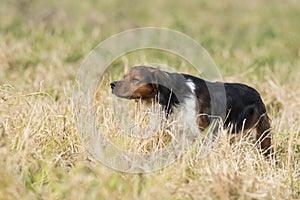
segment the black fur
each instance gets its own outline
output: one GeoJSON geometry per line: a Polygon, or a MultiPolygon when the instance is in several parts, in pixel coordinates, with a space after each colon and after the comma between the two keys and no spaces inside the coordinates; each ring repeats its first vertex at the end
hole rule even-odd
{"type": "Polygon", "coordinates": [[[179,105],[187,98],[192,91],[191,90],[186,84],[186,77],[185,77],[181,74],[175,73],[171,73],[158,71],[151,74],[150,79],[151,84],[156,88],[156,96],[160,106],[161,104],[166,112],[167,117],[173,110],[173,108],[179,105]]]}
{"type": "Polygon", "coordinates": [[[250,120],[258,122],[259,118],[257,117],[266,113],[266,109],[258,92],[253,88],[243,84],[237,83],[228,83],[212,82],[206,81],[197,77],[186,74],[182,74],[163,72],[163,74],[156,75],[152,82],[157,85],[157,91],[158,101],[166,111],[168,116],[172,111],[172,108],[181,104],[192,92],[186,83],[190,80],[195,84],[195,94],[198,100],[198,113],[202,115],[207,114],[202,117],[210,123],[216,117],[223,116],[225,126],[234,125],[232,132],[237,133],[241,131],[243,127],[247,126],[254,125],[254,122],[250,124],[250,120]],[[222,96],[222,92],[217,90],[223,87],[227,100],[222,102],[225,96],[222,96]],[[223,103],[226,102],[226,110],[222,109],[223,103]],[[218,88],[216,90],[209,90],[209,88],[218,88]],[[252,116],[256,113],[256,117],[252,116]]]}

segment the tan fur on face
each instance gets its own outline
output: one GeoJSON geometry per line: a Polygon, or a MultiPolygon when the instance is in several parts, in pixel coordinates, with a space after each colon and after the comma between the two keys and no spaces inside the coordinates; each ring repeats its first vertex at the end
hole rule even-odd
{"type": "Polygon", "coordinates": [[[146,79],[148,75],[156,70],[155,68],[141,66],[138,66],[131,68],[124,76],[122,80],[116,82],[116,85],[114,89],[113,88],[113,93],[118,96],[123,98],[134,99],[139,99],[150,100],[154,98],[155,97],[155,93],[154,89],[149,81],[146,80],[146,79]]]}

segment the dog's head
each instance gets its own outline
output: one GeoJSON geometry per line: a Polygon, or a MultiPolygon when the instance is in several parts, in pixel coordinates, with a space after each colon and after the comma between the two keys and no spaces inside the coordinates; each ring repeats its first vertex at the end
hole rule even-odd
{"type": "Polygon", "coordinates": [[[149,99],[154,98],[157,93],[158,88],[163,85],[166,88],[170,89],[171,87],[170,78],[169,73],[160,70],[156,68],[144,66],[135,66],[130,69],[123,77],[121,80],[110,83],[111,89],[112,89],[112,93],[119,97],[123,98],[132,99],[149,99]]]}
{"type": "Polygon", "coordinates": [[[185,83],[185,77],[181,74],[173,73],[169,73],[155,68],[144,66],[135,66],[130,69],[124,76],[122,80],[117,81],[110,83],[112,93],[119,97],[129,99],[140,99],[146,101],[146,102],[153,99],[157,97],[160,104],[165,106],[168,110],[173,105],[178,103],[185,95],[189,90],[185,83]]]}
{"type": "Polygon", "coordinates": [[[157,69],[150,67],[140,66],[136,66],[134,67],[133,67],[125,74],[121,80],[110,83],[111,89],[112,89],[112,93],[119,97],[123,98],[132,99],[151,99],[155,97],[155,89],[153,86],[151,78],[151,74],[158,70],[157,69]]]}

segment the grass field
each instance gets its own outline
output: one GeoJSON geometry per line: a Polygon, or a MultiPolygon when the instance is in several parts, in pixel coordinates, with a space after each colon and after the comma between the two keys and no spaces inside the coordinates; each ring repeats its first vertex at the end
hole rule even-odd
{"type": "MultiPolygon", "coordinates": [[[[76,1],[3,0],[0,5],[0,199],[300,199],[300,33],[300,4],[297,0],[278,1],[262,1],[256,0],[244,2],[232,0],[216,1],[127,1],[116,0],[106,1],[76,1]],[[189,35],[206,48],[217,65],[225,82],[242,82],[256,88],[261,94],[271,118],[278,164],[267,162],[256,150],[253,145],[245,140],[230,146],[227,136],[223,136],[210,154],[203,158],[197,157],[197,146],[172,165],[159,171],[143,175],[122,173],[109,168],[94,159],[83,146],[77,133],[72,108],[72,94],[77,71],[86,56],[97,44],[112,35],[125,30],[144,26],[153,26],[173,29],[189,35]]],[[[184,62],[172,57],[157,57],[152,53],[138,53],[125,56],[111,64],[123,69],[123,65],[129,66],[149,61],[149,57],[173,66],[184,66],[184,62]]]]}

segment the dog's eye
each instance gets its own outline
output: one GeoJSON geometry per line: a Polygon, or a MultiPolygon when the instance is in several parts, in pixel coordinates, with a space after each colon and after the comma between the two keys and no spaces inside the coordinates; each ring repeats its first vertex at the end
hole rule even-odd
{"type": "Polygon", "coordinates": [[[137,78],[132,78],[132,81],[134,82],[138,82],[141,81],[137,78]]]}

